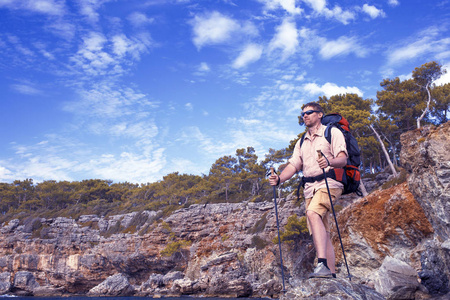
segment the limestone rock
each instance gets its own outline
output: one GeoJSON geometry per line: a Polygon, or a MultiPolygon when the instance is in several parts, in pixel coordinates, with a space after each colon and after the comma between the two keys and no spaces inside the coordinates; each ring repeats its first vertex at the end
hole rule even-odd
{"type": "Polygon", "coordinates": [[[252,295],[252,288],[250,284],[247,280],[243,278],[239,278],[232,280],[226,280],[225,276],[219,278],[215,278],[214,282],[211,283],[205,293],[212,296],[218,296],[229,295],[233,297],[247,297],[252,295]]]}
{"type": "Polygon", "coordinates": [[[11,273],[9,272],[2,272],[4,273],[0,273],[0,295],[6,294],[10,291],[11,287],[11,273]]]}
{"type": "Polygon", "coordinates": [[[32,294],[34,289],[38,288],[40,286],[38,282],[36,280],[33,274],[33,273],[26,271],[20,271],[15,274],[14,278],[13,289],[17,290],[21,290],[25,292],[25,294],[32,294]]]}
{"type": "Polygon", "coordinates": [[[182,279],[184,278],[184,274],[182,272],[178,271],[172,271],[163,276],[162,281],[163,285],[169,288],[170,288],[175,280],[182,279]]]}
{"type": "Polygon", "coordinates": [[[65,291],[63,287],[55,288],[57,287],[49,286],[42,286],[35,288],[33,291],[33,296],[36,297],[59,297],[63,296],[65,291]]]}
{"type": "Polygon", "coordinates": [[[20,222],[19,219],[12,219],[14,220],[10,220],[6,225],[5,223],[1,229],[1,233],[7,233],[11,232],[17,228],[20,222]]]}
{"type": "Polygon", "coordinates": [[[133,286],[129,282],[127,277],[123,274],[115,274],[115,275],[108,277],[105,281],[91,289],[88,293],[89,296],[110,296],[114,297],[121,296],[129,296],[133,295],[135,291],[133,286]]]}
{"type": "Polygon", "coordinates": [[[427,288],[430,294],[435,295],[442,295],[450,292],[450,284],[449,280],[450,276],[450,240],[445,241],[447,242],[442,243],[435,241],[429,241],[424,245],[424,249],[420,257],[422,270],[419,272],[419,276],[423,285],[427,288]]]}
{"type": "Polygon", "coordinates": [[[400,155],[401,163],[411,174],[408,179],[409,188],[424,210],[425,214],[432,224],[435,231],[444,241],[450,239],[450,190],[449,186],[450,182],[450,121],[435,128],[409,131],[401,135],[402,150],[400,155]]]}
{"type": "Polygon", "coordinates": [[[388,299],[415,299],[415,293],[419,288],[419,283],[417,279],[417,272],[409,265],[399,260],[389,256],[386,256],[380,269],[375,274],[373,280],[375,284],[375,289],[388,299]]]}
{"type": "Polygon", "coordinates": [[[158,288],[162,287],[164,285],[163,280],[164,276],[161,274],[151,274],[148,280],[141,285],[140,290],[142,292],[151,292],[158,288]]]}
{"type": "Polygon", "coordinates": [[[197,280],[192,281],[192,280],[185,278],[184,279],[180,279],[176,280],[173,282],[172,291],[179,294],[186,295],[192,295],[197,293],[201,291],[202,290],[201,286],[197,280]]]}
{"type": "Polygon", "coordinates": [[[385,298],[380,294],[374,290],[364,285],[353,283],[346,279],[318,279],[298,280],[292,282],[293,288],[289,289],[285,294],[280,296],[279,300],[298,299],[309,299],[311,300],[316,299],[351,300],[355,299],[378,300],[384,300],[385,298]]]}

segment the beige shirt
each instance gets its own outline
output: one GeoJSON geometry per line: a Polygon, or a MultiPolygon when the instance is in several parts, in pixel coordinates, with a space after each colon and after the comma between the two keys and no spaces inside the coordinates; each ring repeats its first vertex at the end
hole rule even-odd
{"type": "MultiPolygon", "coordinates": [[[[326,126],[322,125],[314,135],[310,136],[309,132],[306,133],[302,147],[300,148],[300,138],[296,143],[292,157],[289,159],[289,163],[293,165],[299,173],[302,169],[304,177],[312,177],[322,175],[324,173],[317,162],[318,157],[317,150],[321,150],[324,155],[329,159],[334,158],[341,152],[344,152],[348,158],[348,155],[344,135],[340,130],[334,127],[331,130],[331,145],[326,139],[324,135],[326,126]]],[[[325,180],[323,180],[305,184],[304,193],[305,199],[311,198],[318,189],[326,188],[325,180]]],[[[329,187],[330,189],[335,188],[343,189],[343,184],[330,178],[327,178],[329,187]]],[[[327,172],[333,167],[328,167],[324,170],[327,172]]]]}

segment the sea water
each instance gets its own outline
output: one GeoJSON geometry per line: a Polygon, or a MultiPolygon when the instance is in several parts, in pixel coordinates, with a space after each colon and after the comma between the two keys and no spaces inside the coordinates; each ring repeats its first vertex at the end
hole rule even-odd
{"type": "MultiPolygon", "coordinates": [[[[21,297],[9,295],[1,295],[0,298],[10,298],[16,300],[135,300],[154,299],[150,297],[80,297],[76,296],[72,297],[21,297]]],[[[196,299],[207,300],[243,300],[247,299],[251,300],[266,299],[271,299],[269,298],[219,298],[201,297],[185,296],[183,297],[164,297],[159,299],[166,300],[192,300],[196,299]]]]}

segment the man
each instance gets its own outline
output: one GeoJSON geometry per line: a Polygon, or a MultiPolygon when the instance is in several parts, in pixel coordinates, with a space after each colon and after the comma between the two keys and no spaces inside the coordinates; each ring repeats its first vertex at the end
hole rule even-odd
{"type": "MultiPolygon", "coordinates": [[[[346,165],[348,153],[347,153],[344,135],[336,128],[331,128],[331,144],[325,139],[324,132],[327,127],[321,124],[321,120],[324,115],[323,107],[314,102],[305,104],[301,115],[308,130],[305,136],[303,144],[300,149],[300,139],[295,146],[294,152],[287,165],[279,176],[275,174],[269,177],[269,181],[271,185],[278,185],[289,179],[299,171],[303,171],[303,176],[311,178],[322,175],[324,168],[327,173],[331,168],[341,168],[346,165]],[[323,155],[320,159],[316,150],[321,150],[323,155]]],[[[335,272],[335,255],[330,236],[330,217],[331,206],[324,178],[317,181],[306,182],[304,188],[304,192],[308,230],[312,236],[317,254],[318,260],[318,264],[313,273],[308,276],[311,278],[317,277],[324,278],[336,277],[335,272]]],[[[343,184],[330,178],[327,178],[331,196],[334,203],[342,193],[343,188],[343,184]]]]}

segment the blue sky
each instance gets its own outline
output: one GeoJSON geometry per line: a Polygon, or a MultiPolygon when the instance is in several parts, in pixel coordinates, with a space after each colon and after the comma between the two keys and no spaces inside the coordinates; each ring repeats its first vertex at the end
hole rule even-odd
{"type": "MultiPolygon", "coordinates": [[[[270,148],[283,149],[301,130],[296,120],[303,103],[316,100],[320,96],[351,92],[366,98],[375,98],[383,78],[408,78],[415,67],[435,59],[447,69],[450,64],[450,0],[221,0],[0,0],[0,144],[0,182],[10,182],[16,179],[32,178],[37,182],[45,180],[79,180],[95,178],[142,183],[157,181],[169,173],[207,174],[214,161],[223,155],[233,155],[236,149],[253,146],[261,160],[270,148]]],[[[436,83],[450,82],[449,73],[436,83]]]]}

